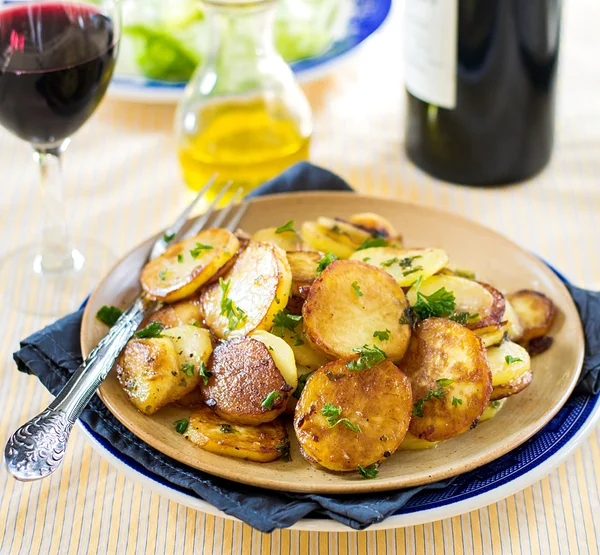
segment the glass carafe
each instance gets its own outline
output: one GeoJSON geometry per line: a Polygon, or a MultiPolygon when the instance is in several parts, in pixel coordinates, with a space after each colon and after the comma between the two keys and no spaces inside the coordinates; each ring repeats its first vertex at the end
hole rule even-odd
{"type": "Polygon", "coordinates": [[[225,181],[232,180],[247,192],[299,161],[307,158],[312,130],[311,110],[306,98],[289,67],[275,49],[273,39],[274,0],[205,0],[204,4],[210,23],[210,43],[209,54],[188,85],[177,112],[176,127],[180,162],[185,180],[189,187],[196,190],[200,189],[214,172],[219,175],[213,191],[213,196],[225,181]]]}

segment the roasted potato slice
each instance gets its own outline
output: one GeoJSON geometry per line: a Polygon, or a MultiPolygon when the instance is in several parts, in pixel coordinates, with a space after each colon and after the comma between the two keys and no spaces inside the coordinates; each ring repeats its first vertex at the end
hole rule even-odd
{"type": "Polygon", "coordinates": [[[331,253],[340,259],[346,259],[350,257],[357,247],[351,247],[344,243],[336,239],[336,234],[330,231],[316,222],[309,221],[303,224],[301,230],[302,237],[306,243],[311,249],[325,253],[331,253]]]}
{"type": "Polygon", "coordinates": [[[523,327],[523,333],[520,341],[524,343],[534,338],[541,337],[548,334],[554,320],[555,312],[555,306],[551,300],[541,293],[530,290],[522,290],[508,295],[508,299],[518,316],[523,327]]]}
{"type": "Polygon", "coordinates": [[[277,233],[277,228],[272,227],[259,230],[253,234],[251,240],[255,242],[260,242],[272,244],[280,248],[285,251],[296,251],[302,248],[303,242],[301,237],[294,231],[284,231],[277,233]]]}
{"type": "Polygon", "coordinates": [[[284,378],[287,384],[293,388],[292,391],[296,389],[298,381],[296,362],[292,348],[283,339],[263,330],[256,330],[250,334],[250,337],[259,341],[265,345],[269,350],[272,357],[278,369],[284,378]]]}
{"type": "Polygon", "coordinates": [[[340,219],[325,217],[319,217],[317,220],[317,224],[330,232],[330,236],[337,241],[350,247],[355,250],[362,245],[366,240],[374,238],[372,234],[350,223],[340,219]]]}
{"type": "Polygon", "coordinates": [[[207,363],[212,351],[212,344],[208,330],[188,325],[165,330],[160,337],[148,339],[133,339],[129,341],[117,363],[117,373],[118,379],[133,405],[146,414],[152,414],[167,404],[182,398],[195,389],[200,382],[200,363],[207,363]]]}
{"type": "Polygon", "coordinates": [[[505,398],[500,400],[490,401],[486,407],[482,415],[479,420],[480,423],[489,420],[495,416],[501,410],[505,403],[505,398]]]}
{"type": "Polygon", "coordinates": [[[246,426],[238,424],[231,424],[225,421],[206,406],[195,411],[189,418],[189,424],[184,436],[193,443],[205,450],[216,454],[229,456],[257,462],[268,462],[276,460],[285,454],[289,453],[289,441],[285,425],[279,419],[256,426],[246,426]]]}
{"type": "Polygon", "coordinates": [[[524,329],[520,319],[509,300],[505,297],[505,312],[503,318],[506,321],[508,329],[507,328],[508,337],[511,341],[516,342],[520,341],[523,336],[524,329]]]}
{"type": "Polygon", "coordinates": [[[205,322],[218,338],[222,339],[246,335],[256,329],[271,330],[274,315],[286,306],[290,295],[292,277],[285,253],[277,246],[265,243],[250,242],[247,248],[240,254],[227,278],[206,288],[201,296],[201,304],[205,322]]]}
{"type": "Polygon", "coordinates": [[[328,362],[328,359],[320,352],[314,348],[305,336],[300,326],[294,330],[285,329],[283,340],[292,348],[296,362],[309,370],[316,370],[328,362]]]}
{"type": "Polygon", "coordinates": [[[505,398],[519,393],[527,387],[531,382],[533,378],[531,371],[528,371],[521,375],[517,378],[505,384],[502,384],[494,387],[489,401],[493,401],[505,398]]]}
{"type": "Polygon", "coordinates": [[[410,432],[417,437],[430,441],[439,441],[451,438],[466,431],[476,422],[483,412],[489,400],[492,389],[492,379],[484,349],[478,337],[470,330],[455,322],[440,318],[430,318],[421,322],[416,326],[408,349],[399,366],[407,375],[411,381],[415,408],[410,426],[410,432]]]}
{"type": "MultiPolygon", "coordinates": [[[[504,298],[500,292],[486,284],[455,276],[445,275],[436,275],[422,281],[419,287],[419,293],[428,296],[443,288],[453,293],[455,298],[455,313],[467,313],[471,315],[478,314],[477,318],[467,323],[467,327],[471,329],[485,328],[492,325],[501,323],[505,308],[504,298]]],[[[407,299],[412,307],[417,301],[417,288],[416,284],[407,292],[407,299]]]]}
{"type": "Polygon", "coordinates": [[[435,448],[441,441],[427,441],[423,439],[419,438],[415,436],[409,432],[407,432],[406,436],[398,448],[398,451],[402,451],[425,450],[435,448]]]}
{"type": "Polygon", "coordinates": [[[397,232],[393,226],[386,218],[374,213],[361,213],[351,216],[348,220],[348,222],[368,232],[375,237],[382,237],[389,240],[401,240],[397,232]]]}
{"type": "Polygon", "coordinates": [[[188,324],[199,325],[202,321],[202,317],[199,300],[197,299],[183,300],[170,305],[165,305],[159,310],[148,317],[141,326],[144,327],[153,322],[158,322],[167,328],[172,328],[188,324]]]}
{"type": "Polygon", "coordinates": [[[496,345],[502,342],[509,329],[509,325],[506,321],[499,324],[496,324],[482,328],[476,329],[472,331],[479,337],[486,348],[496,345]]]}
{"type": "Polygon", "coordinates": [[[492,386],[498,386],[512,381],[519,377],[523,374],[530,371],[530,357],[527,351],[519,345],[510,341],[506,341],[498,345],[487,349],[486,353],[490,370],[492,374],[492,386]]]}
{"type": "Polygon", "coordinates": [[[314,283],[303,306],[304,332],[309,341],[320,351],[332,358],[336,358],[353,355],[353,349],[372,343],[384,351],[391,360],[400,360],[406,350],[411,334],[410,325],[399,323],[408,305],[403,291],[391,275],[377,267],[353,260],[339,260],[331,263],[314,283]],[[375,338],[375,332],[386,332],[387,339],[375,338]]]}
{"type": "Polygon", "coordinates": [[[293,387],[288,384],[275,362],[267,346],[261,341],[247,337],[243,337],[223,343],[216,347],[210,360],[209,369],[212,374],[203,388],[203,394],[207,405],[214,409],[219,416],[231,422],[250,425],[256,425],[273,420],[284,411],[293,387]]]}
{"type": "Polygon", "coordinates": [[[424,279],[434,275],[448,263],[448,256],[444,250],[432,248],[420,249],[405,249],[390,247],[372,247],[355,252],[349,259],[354,260],[360,260],[379,267],[392,275],[403,288],[412,285],[420,276],[424,279]]]}
{"type": "Polygon", "coordinates": [[[140,279],[142,287],[149,296],[167,302],[172,302],[186,297],[192,294],[203,285],[223,266],[237,253],[240,244],[238,238],[232,233],[224,229],[208,229],[191,238],[170,246],[163,255],[147,263],[142,270],[140,279]]]}
{"type": "Polygon", "coordinates": [[[303,455],[310,461],[334,471],[355,471],[359,465],[365,467],[383,461],[397,449],[406,434],[412,408],[412,400],[410,383],[405,375],[389,360],[385,360],[363,371],[351,371],[346,365],[355,358],[348,358],[332,362],[316,371],[308,380],[296,407],[294,426],[303,455]]]}
{"type": "Polygon", "coordinates": [[[292,288],[291,292],[292,296],[296,296],[305,298],[314,280],[318,277],[317,268],[319,263],[322,258],[322,254],[314,251],[299,251],[295,252],[286,252],[287,258],[292,274],[292,288]]]}

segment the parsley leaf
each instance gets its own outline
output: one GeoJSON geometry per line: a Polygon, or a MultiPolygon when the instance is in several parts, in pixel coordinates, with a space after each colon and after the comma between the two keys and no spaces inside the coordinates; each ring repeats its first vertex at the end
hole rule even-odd
{"type": "Polygon", "coordinates": [[[376,331],[373,333],[373,337],[377,338],[381,341],[386,341],[390,339],[390,333],[391,333],[389,329],[384,330],[386,331],[376,331]]]}
{"type": "Polygon", "coordinates": [[[290,448],[290,442],[288,438],[285,438],[281,444],[275,446],[275,450],[281,453],[281,459],[285,462],[291,461],[290,448]]]}
{"type": "Polygon", "coordinates": [[[183,263],[184,261],[184,257],[182,253],[180,253],[177,255],[177,259],[178,263],[183,263]]]}
{"type": "Polygon", "coordinates": [[[325,255],[319,262],[317,266],[317,275],[321,275],[321,274],[329,264],[330,264],[335,260],[337,260],[337,258],[334,254],[330,252],[325,255]]]}
{"type": "Polygon", "coordinates": [[[284,308],[284,309],[275,314],[273,320],[272,333],[282,338],[284,337],[284,330],[287,329],[293,332],[302,320],[302,315],[291,315],[288,310],[284,308]]]}
{"type": "Polygon", "coordinates": [[[189,420],[185,418],[173,422],[175,429],[179,434],[183,434],[187,431],[189,424],[189,420]]]}
{"type": "Polygon", "coordinates": [[[376,238],[369,238],[365,240],[357,250],[362,250],[370,248],[379,247],[384,247],[388,246],[388,241],[381,237],[376,238]]]}
{"type": "Polygon", "coordinates": [[[497,409],[498,409],[502,406],[502,402],[499,400],[494,400],[496,401],[492,401],[491,404],[492,408],[497,409]]]}
{"type": "Polygon", "coordinates": [[[159,280],[165,281],[166,279],[167,270],[165,269],[161,269],[163,270],[159,271],[158,276],[161,279],[159,280]]]}
{"type": "Polygon", "coordinates": [[[195,368],[195,366],[193,363],[189,362],[190,363],[183,363],[180,369],[186,376],[193,377],[195,368]]]}
{"type": "Polygon", "coordinates": [[[114,325],[122,314],[122,310],[117,307],[113,306],[105,306],[100,307],[95,317],[101,322],[110,327],[114,325]]]}
{"type": "Polygon", "coordinates": [[[394,257],[385,261],[381,262],[381,266],[384,267],[391,267],[393,264],[401,262],[400,261],[400,259],[396,257],[394,257]]]}
{"type": "Polygon", "coordinates": [[[197,259],[200,255],[202,251],[207,250],[211,250],[215,248],[213,246],[199,243],[196,243],[196,246],[192,249],[190,251],[191,256],[195,259],[197,259]]]}
{"type": "Polygon", "coordinates": [[[383,351],[376,346],[370,347],[366,345],[362,347],[353,349],[354,352],[359,353],[359,359],[350,361],[346,365],[349,370],[364,370],[372,367],[384,360],[387,356],[384,351],[383,351]]]}
{"type": "Polygon", "coordinates": [[[461,400],[463,399],[457,398],[453,396],[452,401],[452,405],[455,407],[459,405],[462,405],[463,401],[461,400]]]}
{"type": "Polygon", "coordinates": [[[306,383],[308,379],[314,372],[314,369],[313,371],[303,374],[298,377],[298,384],[296,389],[293,394],[293,398],[299,399],[305,387],[306,383]]]}
{"type": "Polygon", "coordinates": [[[354,281],[351,285],[351,286],[354,290],[357,296],[360,297],[364,295],[360,289],[360,286],[359,286],[357,281],[354,281]]]}
{"type": "MultiPolygon", "coordinates": [[[[454,380],[446,378],[442,378],[435,381],[437,385],[435,390],[430,389],[425,397],[420,399],[414,403],[413,407],[412,416],[422,418],[424,413],[424,403],[428,401],[433,398],[440,400],[444,398],[445,394],[444,388],[454,383],[454,380]]],[[[453,403],[454,406],[454,400],[453,403]]]]}
{"type": "Polygon", "coordinates": [[[231,425],[226,423],[224,423],[219,425],[219,428],[222,433],[234,433],[235,431],[231,425]]]}
{"type": "Polygon", "coordinates": [[[208,371],[206,366],[204,362],[203,361],[200,363],[200,367],[199,374],[203,381],[203,384],[206,385],[208,384],[208,379],[213,375],[211,371],[208,371]]]}
{"type": "Polygon", "coordinates": [[[409,269],[406,270],[402,272],[403,276],[405,277],[419,271],[423,270],[423,267],[421,266],[416,266],[416,267],[409,269]]]}
{"type": "Polygon", "coordinates": [[[349,430],[356,432],[361,432],[360,427],[354,424],[347,418],[341,418],[342,407],[335,407],[332,403],[326,403],[321,410],[321,414],[326,417],[329,427],[332,428],[343,422],[349,430]]]}
{"type": "Polygon", "coordinates": [[[412,308],[412,312],[418,319],[423,320],[432,317],[445,317],[449,316],[454,312],[455,306],[455,297],[453,292],[447,290],[443,287],[439,289],[430,295],[423,294],[419,290],[422,280],[422,275],[415,283],[417,300],[412,308]]]}
{"type": "Polygon", "coordinates": [[[234,302],[230,299],[227,296],[231,282],[231,279],[226,282],[222,278],[219,278],[219,282],[222,292],[222,297],[220,305],[221,310],[220,314],[225,316],[228,320],[228,329],[225,335],[238,328],[240,324],[244,322],[247,318],[246,313],[240,308],[235,306],[234,302]]]}
{"type": "Polygon", "coordinates": [[[161,332],[164,328],[163,324],[159,322],[153,321],[148,326],[134,333],[134,337],[143,339],[160,337],[161,332]]]}
{"type": "Polygon", "coordinates": [[[505,358],[506,363],[510,365],[511,364],[518,362],[522,362],[522,359],[517,357],[514,357],[510,355],[506,355],[505,358]]]}
{"type": "Polygon", "coordinates": [[[456,269],[452,271],[456,276],[461,277],[468,279],[473,280],[476,278],[476,274],[472,271],[463,269],[456,269]]]}
{"type": "Polygon", "coordinates": [[[465,326],[469,323],[476,322],[479,318],[479,313],[471,314],[468,312],[459,312],[450,316],[449,319],[458,323],[465,326]]]}
{"type": "Polygon", "coordinates": [[[373,479],[377,477],[378,475],[378,471],[377,466],[378,465],[374,464],[370,466],[365,468],[360,465],[359,464],[357,468],[361,476],[365,479],[373,479]]]}
{"type": "Polygon", "coordinates": [[[177,233],[169,233],[165,232],[163,235],[163,239],[165,243],[169,243],[170,242],[175,238],[176,234],[177,233]]]}
{"type": "Polygon", "coordinates": [[[265,397],[261,403],[261,405],[269,410],[273,410],[273,405],[275,400],[283,397],[280,393],[276,391],[272,391],[265,397]]]}
{"type": "Polygon", "coordinates": [[[294,220],[290,220],[285,224],[284,225],[277,228],[276,227],[275,233],[277,234],[281,234],[287,232],[291,232],[295,234],[296,234],[296,232],[293,226],[294,226],[294,220]]]}

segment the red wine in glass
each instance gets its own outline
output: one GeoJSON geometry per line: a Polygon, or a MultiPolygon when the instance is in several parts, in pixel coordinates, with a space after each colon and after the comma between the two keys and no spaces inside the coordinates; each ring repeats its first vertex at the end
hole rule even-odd
{"type": "Polygon", "coordinates": [[[71,137],[95,111],[107,90],[115,65],[120,34],[119,6],[116,0],[81,0],[77,2],[62,2],[54,0],[37,0],[7,3],[0,0],[0,125],[16,136],[30,143],[40,168],[42,203],[45,213],[40,245],[20,247],[2,261],[0,280],[14,305],[19,309],[41,315],[57,315],[77,307],[81,296],[90,291],[110,260],[106,249],[94,242],[74,245],[68,233],[62,200],[61,155],[67,148],[71,137]]]}
{"type": "Polygon", "coordinates": [[[18,4],[0,12],[0,123],[18,137],[35,144],[50,145],[69,137],[90,117],[104,95],[114,68],[117,48],[111,19],[93,6],[70,3],[42,3],[33,7],[27,4],[18,4]],[[38,24],[31,26],[31,10],[38,24]]]}

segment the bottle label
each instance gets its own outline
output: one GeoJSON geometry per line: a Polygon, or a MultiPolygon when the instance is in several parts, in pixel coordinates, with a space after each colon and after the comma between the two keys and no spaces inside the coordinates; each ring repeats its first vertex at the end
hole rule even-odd
{"type": "Polygon", "coordinates": [[[454,109],[456,104],[457,46],[458,16],[458,0],[405,0],[404,35],[404,65],[406,89],[414,96],[426,102],[448,109],[454,109]]]}

